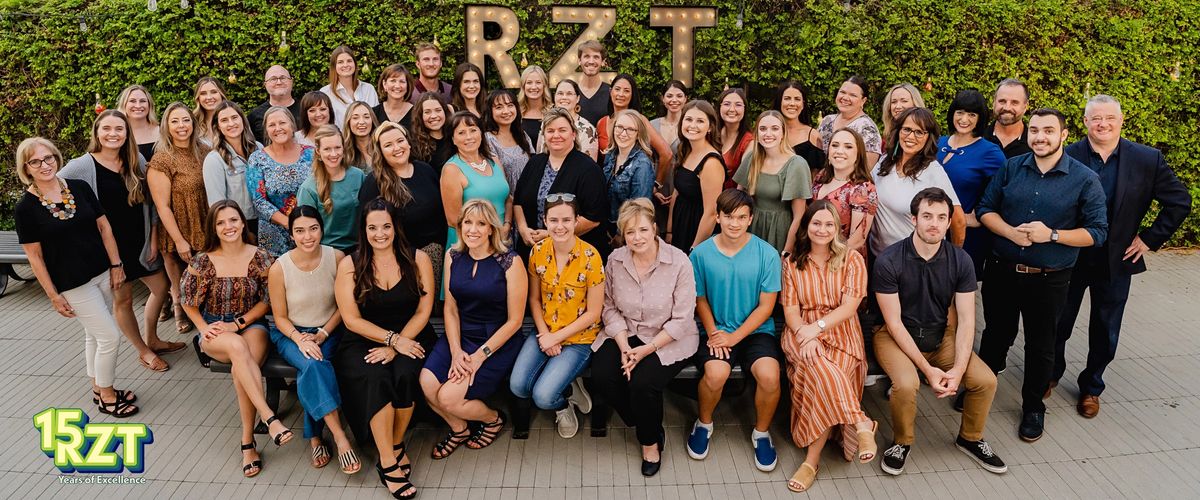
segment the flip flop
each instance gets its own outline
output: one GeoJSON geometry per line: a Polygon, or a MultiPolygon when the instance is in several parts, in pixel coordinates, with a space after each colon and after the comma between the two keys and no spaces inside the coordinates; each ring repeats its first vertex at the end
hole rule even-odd
{"type": "Polygon", "coordinates": [[[144,360],[144,359],[138,356],[138,362],[144,367],[152,371],[159,372],[165,372],[169,370],[170,366],[165,361],[159,358],[156,353],[154,359],[158,363],[153,364],[144,360]]]}
{"type": "Polygon", "coordinates": [[[186,344],[181,342],[166,342],[167,347],[163,347],[158,349],[152,349],[155,354],[165,354],[177,352],[186,348],[186,344]]]}

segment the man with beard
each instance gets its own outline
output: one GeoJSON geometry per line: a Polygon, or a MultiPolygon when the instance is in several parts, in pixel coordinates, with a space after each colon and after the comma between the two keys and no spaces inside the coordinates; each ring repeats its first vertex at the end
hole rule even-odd
{"type": "Polygon", "coordinates": [[[414,89],[409,101],[415,105],[420,96],[427,92],[438,92],[447,103],[451,102],[452,86],[448,83],[440,80],[439,76],[443,63],[440,49],[432,43],[422,43],[416,46],[415,57],[419,77],[412,84],[414,89]]]}
{"type": "Polygon", "coordinates": [[[579,97],[579,114],[595,126],[599,123],[600,118],[610,113],[610,98],[611,86],[602,79],[600,72],[606,63],[604,53],[604,47],[598,41],[589,40],[579,45],[577,55],[580,62],[580,69],[583,75],[579,82],[581,93],[579,97]]]}
{"type": "Polygon", "coordinates": [[[991,256],[985,268],[983,299],[985,323],[979,355],[997,373],[1004,369],[1008,352],[1017,334],[1018,320],[1023,318],[1025,340],[1022,418],[1017,432],[1022,439],[1030,443],[1040,438],[1044,428],[1045,406],[1042,400],[1047,391],[1054,363],[1056,323],[1066,304],[1071,272],[1081,248],[1103,245],[1108,229],[1104,192],[1097,173],[1063,152],[1063,143],[1067,137],[1064,115],[1058,109],[1042,108],[1032,112],[1027,133],[1032,153],[1013,158],[993,177],[976,209],[980,221],[995,235],[991,256]]]}
{"type": "Polygon", "coordinates": [[[1066,153],[1098,173],[1106,197],[1109,228],[1107,240],[1102,246],[1082,249],[1072,276],[1066,307],[1058,321],[1055,365],[1050,384],[1053,388],[1065,372],[1065,345],[1071,334],[1086,289],[1091,291],[1091,308],[1088,331],[1089,345],[1086,367],[1079,373],[1078,384],[1080,393],[1076,411],[1086,418],[1093,418],[1100,409],[1099,396],[1105,388],[1102,376],[1107,365],[1114,359],[1124,308],[1128,298],[1132,275],[1145,271],[1144,253],[1161,247],[1180,226],[1191,210],[1191,198],[1187,189],[1167,164],[1161,151],[1121,138],[1123,115],[1119,102],[1107,95],[1096,95],[1088,101],[1085,108],[1086,138],[1066,147],[1066,153]],[[1161,208],[1152,225],[1143,231],[1138,230],[1152,202],[1157,200],[1161,208]]]}
{"type": "Polygon", "coordinates": [[[1022,81],[1010,78],[1001,81],[997,87],[994,98],[993,113],[995,120],[991,127],[987,127],[983,137],[987,140],[1000,146],[1006,158],[1012,158],[1031,152],[1027,139],[1027,131],[1023,118],[1028,108],[1030,96],[1028,89],[1022,81]]]}
{"type": "Polygon", "coordinates": [[[910,212],[916,228],[912,235],[886,248],[875,260],[872,290],[876,295],[886,325],[874,335],[874,354],[893,383],[889,400],[894,428],[893,444],[884,451],[881,470],[893,475],[901,474],[915,438],[916,397],[920,387],[919,370],[939,399],[965,391],[964,409],[956,446],[987,470],[997,474],[1007,472],[1007,467],[983,439],[984,426],[996,391],[996,376],[972,350],[975,327],[975,291],[977,287],[973,263],[965,251],[945,241],[954,202],[941,188],[931,187],[918,192],[911,201],[910,212]]]}
{"type": "Polygon", "coordinates": [[[299,101],[293,98],[293,79],[288,71],[282,65],[273,65],[266,72],[264,76],[264,86],[268,93],[268,100],[250,111],[247,117],[254,135],[259,142],[267,143],[264,128],[263,119],[267,110],[275,106],[286,107],[298,124],[301,110],[299,101]]]}

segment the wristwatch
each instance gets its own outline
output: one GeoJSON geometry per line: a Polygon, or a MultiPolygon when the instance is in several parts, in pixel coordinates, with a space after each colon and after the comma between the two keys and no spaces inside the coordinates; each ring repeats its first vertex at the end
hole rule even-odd
{"type": "Polygon", "coordinates": [[[239,330],[244,329],[247,324],[247,322],[243,316],[238,316],[234,318],[234,323],[238,326],[239,330]]]}
{"type": "Polygon", "coordinates": [[[1056,229],[1052,229],[1050,237],[1050,241],[1056,243],[1059,241],[1059,234],[1057,230],[1056,229]]]}
{"type": "Polygon", "coordinates": [[[827,326],[826,322],[822,319],[818,319],[816,323],[820,331],[823,332],[825,331],[827,326]]]}
{"type": "Polygon", "coordinates": [[[485,358],[490,358],[490,357],[493,353],[493,352],[487,345],[483,345],[481,349],[485,356],[485,358]]]}

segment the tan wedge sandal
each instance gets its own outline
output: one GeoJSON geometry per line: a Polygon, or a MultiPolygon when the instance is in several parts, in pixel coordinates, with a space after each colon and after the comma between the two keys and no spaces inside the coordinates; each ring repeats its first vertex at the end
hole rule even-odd
{"type": "Polygon", "coordinates": [[[878,421],[872,421],[871,428],[869,431],[865,430],[857,430],[858,446],[858,455],[860,463],[869,463],[877,456],[877,445],[875,439],[875,435],[878,425],[878,421]]]}
{"type": "Polygon", "coordinates": [[[799,468],[788,481],[787,486],[789,490],[798,493],[806,491],[810,488],[815,481],[819,467],[815,468],[807,463],[802,463],[799,468]]]}

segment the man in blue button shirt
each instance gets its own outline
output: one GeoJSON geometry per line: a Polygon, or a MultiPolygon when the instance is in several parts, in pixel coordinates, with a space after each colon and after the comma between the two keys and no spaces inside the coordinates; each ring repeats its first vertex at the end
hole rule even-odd
{"type": "Polygon", "coordinates": [[[1054,363],[1056,321],[1066,304],[1071,272],[1081,248],[1102,245],[1107,235],[1107,219],[1104,193],[1097,174],[1086,166],[1065,154],[1062,147],[1068,135],[1063,114],[1055,109],[1043,108],[1033,111],[1028,126],[1028,141],[1033,152],[1012,158],[992,179],[976,209],[980,221],[996,235],[991,256],[985,267],[983,302],[986,326],[983,332],[979,355],[996,374],[1004,369],[1008,352],[1017,334],[1019,319],[1023,318],[1025,338],[1025,375],[1022,387],[1023,415],[1017,432],[1023,440],[1030,442],[1040,439],[1044,428],[1045,406],[1042,399],[1048,387],[1054,363]]]}

